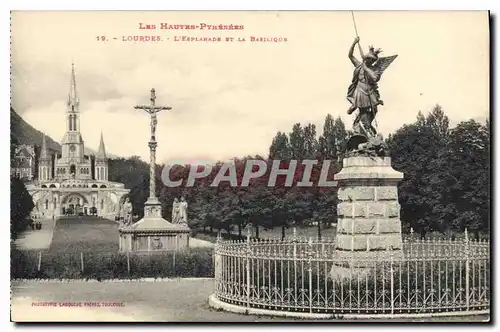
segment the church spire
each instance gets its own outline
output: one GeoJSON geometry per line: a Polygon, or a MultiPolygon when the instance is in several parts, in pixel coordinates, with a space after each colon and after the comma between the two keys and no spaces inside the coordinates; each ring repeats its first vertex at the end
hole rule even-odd
{"type": "Polygon", "coordinates": [[[100,144],[99,145],[97,156],[100,159],[106,159],[105,144],[104,146],[103,134],[101,130],[100,144]]]}
{"type": "Polygon", "coordinates": [[[46,143],[46,136],[43,132],[42,135],[42,146],[41,148],[40,159],[46,160],[44,159],[49,159],[46,143]]]}
{"type": "Polygon", "coordinates": [[[79,107],[79,99],[77,91],[76,82],[76,77],[75,72],[74,63],[72,63],[72,67],[70,85],[70,89],[68,97],[68,101],[67,103],[69,110],[73,112],[77,112],[79,107]]]}

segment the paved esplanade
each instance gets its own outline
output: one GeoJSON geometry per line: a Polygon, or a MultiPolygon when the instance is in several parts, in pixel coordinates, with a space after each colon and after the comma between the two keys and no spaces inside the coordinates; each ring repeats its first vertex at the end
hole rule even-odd
{"type": "Polygon", "coordinates": [[[49,248],[52,240],[54,227],[55,227],[56,221],[49,219],[42,220],[35,220],[40,221],[42,225],[42,229],[38,230],[33,230],[30,228],[24,232],[20,234],[19,238],[15,240],[15,245],[18,249],[25,250],[44,250],[49,248]]]}
{"type": "MultiPolygon", "coordinates": [[[[50,219],[42,220],[42,230],[33,230],[29,229],[21,234],[15,242],[16,247],[21,250],[45,250],[49,249],[52,252],[61,252],[80,249],[84,251],[107,251],[114,252],[118,250],[118,225],[114,222],[101,218],[86,216],[80,218],[74,217],[70,217],[62,218],[56,221],[50,219]]],[[[213,247],[213,243],[204,240],[193,238],[190,242],[191,247],[213,247]]]]}
{"type": "MultiPolygon", "coordinates": [[[[106,321],[134,321],[153,322],[157,321],[210,322],[297,322],[297,320],[272,317],[245,315],[217,311],[209,308],[206,300],[214,290],[214,284],[213,279],[173,279],[168,281],[148,282],[82,282],[84,281],[51,283],[32,281],[13,281],[12,286],[12,321],[82,321],[93,322],[106,321]],[[83,302],[113,302],[124,303],[119,307],[54,307],[32,306],[32,303],[44,301],[68,303],[83,302]]],[[[391,319],[390,322],[399,321],[463,321],[485,321],[486,316],[467,317],[437,317],[430,319],[399,320],[391,319]]]]}

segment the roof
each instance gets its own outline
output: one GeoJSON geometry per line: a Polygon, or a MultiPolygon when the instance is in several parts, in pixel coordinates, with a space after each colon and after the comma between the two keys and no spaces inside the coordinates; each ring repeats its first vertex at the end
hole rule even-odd
{"type": "Polygon", "coordinates": [[[15,155],[18,156],[29,157],[33,157],[35,156],[34,147],[29,145],[21,145],[15,148],[15,155]]]}

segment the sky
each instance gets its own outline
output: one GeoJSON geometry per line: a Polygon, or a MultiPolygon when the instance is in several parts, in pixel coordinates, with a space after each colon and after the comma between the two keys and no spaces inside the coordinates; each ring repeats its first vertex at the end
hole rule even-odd
{"type": "MultiPolygon", "coordinates": [[[[197,163],[259,154],[265,156],[276,131],[289,132],[295,122],[316,124],[318,134],[322,131],[325,116],[329,113],[342,118],[350,129],[354,115],[347,115],[346,91],[352,78],[353,67],[346,54],[356,34],[350,12],[124,12],[89,12],[13,12],[11,26],[12,107],[30,124],[59,141],[67,130],[64,123],[71,67],[74,61],[81,108],[81,130],[85,145],[97,151],[101,130],[109,153],[125,157],[136,155],[148,161],[149,117],[145,112],[133,109],[136,104],[149,104],[150,89],[155,87],[158,105],[171,106],[172,110],[159,113],[157,133],[157,162],[197,163]],[[139,29],[139,23],[159,25],[163,23],[173,24],[242,25],[245,29],[232,31],[139,29]],[[175,42],[181,36],[194,37],[244,37],[246,42],[175,42]],[[160,36],[162,42],[125,42],[123,36],[160,36]],[[249,42],[250,36],[287,38],[287,42],[249,42]],[[108,41],[97,40],[104,35],[108,41]]],[[[379,81],[379,92],[386,105],[379,107],[377,121],[382,135],[392,133],[404,124],[414,121],[418,112],[428,113],[438,102],[453,123],[473,118],[482,122],[489,117],[489,25],[487,12],[362,12],[355,12],[356,25],[364,51],[370,44],[383,49],[382,56],[399,55],[379,81]]]]}

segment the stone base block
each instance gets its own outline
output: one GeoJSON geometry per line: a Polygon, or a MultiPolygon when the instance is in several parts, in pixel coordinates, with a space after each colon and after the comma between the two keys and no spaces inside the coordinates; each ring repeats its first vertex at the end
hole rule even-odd
{"type": "Polygon", "coordinates": [[[184,249],[189,247],[189,233],[168,233],[164,234],[122,234],[120,237],[120,252],[144,252],[167,251],[175,251],[184,249]]]}
{"type": "Polygon", "coordinates": [[[403,178],[403,174],[395,170],[391,167],[391,157],[381,158],[375,158],[358,156],[360,157],[355,157],[345,158],[343,161],[343,167],[340,173],[335,174],[334,179],[340,182],[344,182],[363,184],[366,188],[373,185],[382,186],[396,183],[403,178]]]}
{"type": "Polygon", "coordinates": [[[397,200],[388,200],[384,201],[364,201],[342,202],[337,205],[337,214],[339,218],[346,218],[344,219],[353,218],[399,218],[400,205],[397,200]]]}
{"type": "Polygon", "coordinates": [[[337,234],[336,243],[336,249],[350,251],[362,251],[381,250],[385,250],[402,249],[402,238],[400,233],[390,233],[388,234],[337,234]]]}
{"type": "Polygon", "coordinates": [[[379,262],[383,261],[386,262],[390,262],[391,258],[395,261],[403,258],[403,251],[400,249],[394,249],[392,250],[364,251],[356,251],[340,250],[336,250],[334,254],[334,258],[339,262],[335,265],[341,266],[345,266],[349,267],[354,266],[365,266],[379,262]]]}
{"type": "Polygon", "coordinates": [[[161,204],[158,200],[157,198],[148,198],[148,199],[145,204],[144,209],[144,217],[149,218],[161,218],[162,209],[161,204]]]}
{"type": "Polygon", "coordinates": [[[390,281],[391,267],[394,272],[394,268],[399,266],[401,261],[403,258],[403,254],[401,250],[397,250],[393,251],[385,251],[377,252],[373,251],[369,252],[336,252],[336,263],[333,264],[330,273],[330,277],[334,280],[339,281],[345,279],[350,279],[365,280],[368,278],[385,278],[390,281]]]}
{"type": "Polygon", "coordinates": [[[335,261],[330,271],[330,277],[334,280],[339,280],[351,278],[359,279],[364,279],[367,277],[375,278],[384,275],[390,276],[391,264],[393,268],[399,265],[403,258],[403,254],[402,250],[359,251],[345,251],[337,250],[334,255],[335,261]]]}
{"type": "Polygon", "coordinates": [[[162,218],[149,215],[128,227],[119,228],[120,242],[120,252],[143,252],[180,250],[189,247],[189,241],[190,229],[184,224],[173,224],[162,218]]]}
{"type": "Polygon", "coordinates": [[[378,219],[352,218],[343,218],[338,220],[337,229],[337,234],[376,234],[395,233],[399,233],[401,230],[401,224],[399,219],[388,218],[378,219]]]}
{"type": "Polygon", "coordinates": [[[370,274],[371,270],[370,268],[356,267],[351,267],[353,268],[347,266],[333,265],[330,271],[330,278],[335,281],[341,281],[345,279],[355,279],[364,280],[370,274]]]}

